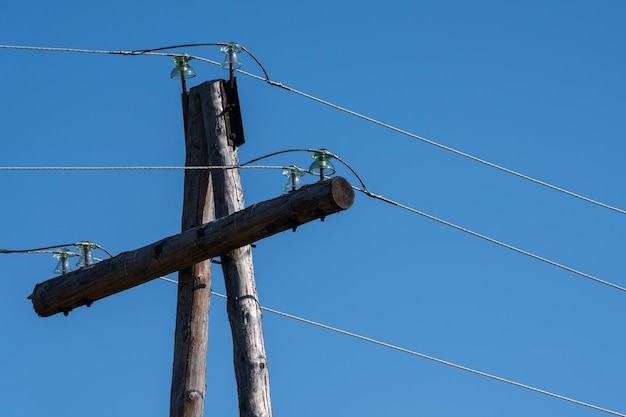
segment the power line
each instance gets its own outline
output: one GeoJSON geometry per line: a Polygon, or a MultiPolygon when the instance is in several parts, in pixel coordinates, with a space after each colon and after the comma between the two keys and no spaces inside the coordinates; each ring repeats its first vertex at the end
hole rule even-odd
{"type": "MultiPolygon", "coordinates": [[[[263,310],[352,337],[433,361],[439,363],[523,388],[597,410],[624,417],[626,414],[620,413],[523,384],[456,364],[417,352],[380,341],[292,315],[268,308],[261,307],[263,310]]],[[[552,185],[454,149],[352,111],[270,80],[267,76],[265,80],[271,85],[279,87],[376,124],[422,141],[492,167],[555,190],[597,205],[625,214],[626,211],[619,209],[552,185]]],[[[572,272],[624,291],[624,288],[581,272],[514,247],[461,227],[426,214],[363,189],[356,189],[371,197],[386,202],[429,218],[473,235],[559,267],[572,272]]],[[[77,170],[146,169],[226,169],[245,168],[241,166],[233,166],[231,167],[89,167],[71,167],[67,168],[57,167],[7,167],[19,170],[27,169],[46,170],[52,169],[77,170]]],[[[14,47],[16,48],[55,51],[100,53],[126,55],[139,55],[135,52],[109,51],[75,50],[56,48],[42,48],[14,47]]],[[[142,54],[166,56],[174,56],[179,54],[162,54],[143,52],[142,54]]],[[[14,251],[0,250],[1,253],[14,253],[23,251],[14,251]]],[[[212,293],[215,295],[224,298],[222,294],[212,293]]],[[[36,249],[25,252],[40,251],[36,249]]],[[[0,48],[8,46],[0,45],[0,48]]],[[[239,71],[247,75],[251,74],[239,71]]]]}
{"type": "Polygon", "coordinates": [[[69,244],[56,245],[43,247],[39,248],[29,249],[11,250],[7,249],[0,249],[0,253],[6,254],[19,253],[32,253],[43,252],[51,249],[55,249],[69,246],[73,246],[76,244],[74,243],[67,243],[69,244]]]}
{"type": "MultiPolygon", "coordinates": [[[[252,168],[261,169],[287,169],[293,167],[281,166],[262,166],[249,164],[281,154],[295,152],[320,152],[325,153],[340,162],[349,169],[360,183],[362,188],[357,187],[353,188],[369,197],[422,216],[471,235],[540,261],[621,291],[626,292],[626,287],[621,286],[538,255],[479,233],[408,206],[380,195],[370,192],[359,175],[349,164],[336,154],[324,149],[300,148],[296,149],[288,149],[270,153],[253,159],[242,164],[229,166],[208,166],[186,167],[182,166],[154,167],[145,166],[141,167],[0,167],[0,171],[13,169],[20,170],[130,170],[157,169],[170,170],[201,169],[205,170],[214,169],[248,169],[252,168]]],[[[9,253],[1,250],[0,253],[9,253]]]]}
{"type": "Polygon", "coordinates": [[[626,292],[626,288],[616,284],[575,269],[522,249],[487,236],[421,211],[380,195],[370,192],[357,172],[345,161],[340,157],[327,150],[308,148],[300,148],[296,149],[290,149],[274,152],[258,157],[239,165],[233,166],[189,167],[95,167],[91,168],[83,167],[74,167],[69,169],[167,169],[217,169],[262,168],[278,168],[285,169],[290,168],[285,166],[255,166],[249,164],[281,154],[295,152],[324,152],[343,164],[350,170],[360,183],[362,188],[356,187],[352,187],[357,191],[361,192],[369,197],[422,216],[471,235],[532,258],[610,287],[626,292]]]}
{"type": "MultiPolygon", "coordinates": [[[[622,417],[626,417],[625,414],[568,397],[535,387],[471,368],[405,348],[335,327],[270,308],[261,306],[262,310],[281,316],[338,333],[347,336],[412,355],[454,368],[518,387],[555,398],[603,412],[622,417]]],[[[227,299],[226,295],[211,291],[211,294],[223,299],[227,299]]],[[[174,279],[160,278],[168,282],[177,283],[174,279]]]]}
{"type": "Polygon", "coordinates": [[[44,47],[17,45],[0,45],[0,49],[26,50],[35,51],[58,52],[78,53],[101,54],[131,56],[143,55],[160,56],[178,56],[182,54],[176,53],[143,52],[137,51],[109,50],[81,49],[77,48],[44,47]]]}
{"type": "Polygon", "coordinates": [[[47,47],[41,47],[18,45],[0,45],[0,49],[30,50],[35,51],[61,52],[78,53],[103,54],[113,55],[134,56],[146,55],[151,56],[163,56],[172,57],[184,55],[194,59],[220,66],[221,63],[201,57],[188,54],[184,54],[168,52],[158,52],[163,50],[203,46],[230,46],[235,45],[241,48],[245,52],[258,64],[265,76],[264,81],[270,82],[270,78],[265,68],[252,52],[242,45],[234,43],[218,42],[212,43],[199,43],[175,45],[141,50],[128,51],[120,50],[101,50],[89,49],[69,48],[47,47]]]}
{"type": "MultiPolygon", "coordinates": [[[[426,138],[373,118],[288,86],[282,83],[271,80],[265,69],[257,58],[241,45],[238,45],[249,54],[261,68],[265,76],[263,77],[238,69],[236,71],[249,77],[259,80],[317,102],[393,131],[469,159],[537,184],[584,201],[626,215],[626,210],[599,201],[540,180],[486,160],[426,138]]],[[[151,52],[157,50],[209,45],[219,45],[223,43],[207,43],[205,44],[190,44],[157,48],[150,50],[129,51],[113,50],[101,50],[66,48],[41,47],[10,45],[0,45],[0,49],[15,49],[43,51],[106,54],[130,56],[148,55],[157,56],[178,56],[182,54],[151,52]]],[[[188,57],[215,65],[222,66],[219,62],[198,56],[186,54],[188,57]]]]}
{"type": "Polygon", "coordinates": [[[295,89],[280,83],[269,80],[265,80],[253,74],[238,70],[240,72],[245,75],[268,82],[269,84],[286,90],[335,109],[370,122],[393,131],[418,140],[469,159],[537,184],[562,193],[599,206],[608,209],[618,212],[622,214],[626,214],[626,210],[616,207],[551,184],[483,159],[431,140],[362,114],[335,104],[317,97],[295,89]]]}
{"type": "Polygon", "coordinates": [[[375,194],[363,189],[356,187],[352,187],[357,191],[361,192],[370,197],[422,216],[471,235],[535,259],[583,277],[619,290],[626,293],[626,287],[621,286],[586,273],[548,259],[527,251],[508,244],[479,233],[447,221],[428,214],[380,195],[375,194]]]}
{"type": "Polygon", "coordinates": [[[110,252],[100,245],[90,241],[81,241],[77,242],[57,245],[48,246],[39,248],[27,249],[9,250],[11,249],[0,249],[0,254],[9,254],[22,253],[26,254],[33,253],[56,253],[59,251],[51,251],[51,249],[55,249],[64,248],[70,246],[75,246],[88,245],[92,247],[100,250],[106,253],[110,257],[114,257],[110,252]]]}
{"type": "Polygon", "coordinates": [[[357,191],[361,192],[369,197],[373,198],[422,216],[474,236],[524,255],[586,278],[619,290],[626,292],[626,287],[621,286],[575,269],[508,244],[439,218],[428,214],[413,208],[380,195],[375,194],[369,191],[361,178],[355,170],[346,162],[338,156],[326,150],[312,149],[291,149],[271,153],[252,160],[242,165],[255,162],[276,155],[289,152],[322,152],[326,153],[346,166],[355,176],[360,183],[362,188],[352,186],[357,191]]]}
{"type": "Polygon", "coordinates": [[[0,167],[0,171],[108,171],[141,170],[203,170],[222,169],[226,170],[231,169],[286,169],[286,166],[267,166],[256,165],[252,166],[232,165],[227,166],[110,166],[88,167],[84,166],[64,167],[52,167],[39,166],[23,167],[0,167]]]}
{"type": "MultiPolygon", "coordinates": [[[[295,152],[324,153],[339,161],[348,168],[365,189],[365,185],[358,173],[346,162],[337,155],[325,149],[305,148],[299,148],[297,149],[288,149],[275,152],[255,158],[239,165],[216,166],[98,166],[91,167],[83,166],[68,166],[64,167],[56,166],[36,166],[24,167],[10,166],[4,167],[0,166],[0,171],[108,171],[141,170],[203,170],[222,169],[226,170],[231,169],[288,169],[295,166],[273,165],[249,165],[255,162],[274,156],[281,154],[295,152]]],[[[303,171],[307,171],[300,168],[298,168],[303,171]]]]}

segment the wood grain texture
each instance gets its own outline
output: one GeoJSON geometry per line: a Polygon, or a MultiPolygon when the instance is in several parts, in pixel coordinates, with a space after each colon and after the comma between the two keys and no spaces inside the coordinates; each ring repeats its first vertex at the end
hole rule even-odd
{"type": "MultiPolygon", "coordinates": [[[[206,363],[211,282],[211,261],[206,260],[182,269],[178,274],[178,291],[170,406],[170,417],[203,417],[204,411],[206,384],[206,363]]],[[[182,232],[214,220],[214,208],[210,172],[199,170],[186,170],[184,180],[182,224],[182,232]]],[[[182,94],[185,131],[186,166],[208,166],[208,147],[198,98],[196,94],[182,94]]]]}
{"type": "MultiPolygon", "coordinates": [[[[241,417],[272,417],[270,393],[269,374],[265,350],[262,326],[262,316],[256,287],[252,257],[251,246],[247,244],[221,255],[221,263],[227,296],[227,310],[232,333],[234,366],[238,390],[239,411],[241,417]]],[[[236,147],[229,145],[223,113],[227,103],[225,86],[222,81],[208,85],[199,86],[199,88],[210,88],[210,92],[207,96],[211,101],[207,107],[215,111],[209,113],[205,116],[213,125],[207,126],[207,133],[209,145],[209,165],[224,166],[238,165],[238,151],[236,147]]],[[[230,215],[244,209],[244,199],[239,170],[218,170],[212,173],[215,208],[217,217],[230,215]]]]}

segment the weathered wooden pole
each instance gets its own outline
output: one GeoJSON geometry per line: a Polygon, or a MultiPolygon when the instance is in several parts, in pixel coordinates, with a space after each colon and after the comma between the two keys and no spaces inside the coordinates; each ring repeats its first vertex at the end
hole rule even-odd
{"type": "MultiPolygon", "coordinates": [[[[206,260],[190,266],[180,271],[178,275],[178,298],[177,302],[174,353],[170,403],[170,417],[202,417],[204,413],[206,382],[206,363],[208,336],[208,325],[211,284],[211,260],[206,260]]],[[[184,184],[182,224],[182,232],[214,220],[214,208],[210,172],[203,170],[185,170],[184,184]]],[[[183,91],[183,113],[185,128],[186,166],[208,166],[208,148],[201,115],[198,108],[196,96],[183,91]]]]}
{"type": "Polygon", "coordinates": [[[276,198],[255,204],[235,213],[132,251],[126,252],[88,267],[37,284],[29,297],[37,314],[44,317],[61,312],[66,313],[79,306],[90,305],[95,301],[187,267],[198,262],[228,253],[238,248],[317,219],[348,209],[354,203],[354,192],[346,179],[339,177],[313,184],[276,198]]]}
{"type": "Polygon", "coordinates": [[[349,208],[354,203],[354,191],[346,180],[339,177],[309,185],[285,195],[244,208],[243,192],[239,175],[237,147],[244,142],[235,81],[231,70],[231,83],[221,80],[204,83],[187,94],[183,76],[183,109],[185,126],[186,166],[221,166],[210,170],[187,170],[185,174],[182,232],[141,248],[37,284],[29,297],[37,314],[46,317],[62,312],[66,315],[74,308],[85,305],[173,272],[179,271],[178,297],[170,412],[170,417],[203,417],[206,386],[206,359],[211,282],[210,259],[220,255],[228,294],[227,308],[233,339],[234,361],[241,417],[272,417],[268,370],[261,323],[261,314],[252,265],[251,244],[264,238],[349,208]],[[213,210],[218,219],[213,221],[213,210]]]}
{"type": "MultiPolygon", "coordinates": [[[[227,295],[227,310],[232,334],[235,372],[238,390],[240,417],[272,417],[269,376],[262,329],[262,316],[255,283],[251,249],[249,244],[225,253],[221,256],[221,262],[227,295]]],[[[201,89],[203,100],[207,100],[205,116],[209,149],[209,165],[238,165],[238,152],[236,147],[229,143],[224,115],[227,105],[226,81],[220,80],[203,84],[197,88],[201,89]]],[[[244,199],[239,170],[213,170],[212,177],[216,216],[221,217],[230,215],[244,208],[244,199]]]]}

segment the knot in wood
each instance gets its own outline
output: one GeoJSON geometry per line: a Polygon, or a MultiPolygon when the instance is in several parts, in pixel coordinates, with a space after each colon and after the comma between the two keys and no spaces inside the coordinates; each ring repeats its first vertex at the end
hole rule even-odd
{"type": "Polygon", "coordinates": [[[204,393],[198,390],[188,390],[187,392],[186,399],[187,401],[192,402],[199,400],[204,400],[204,393]]]}

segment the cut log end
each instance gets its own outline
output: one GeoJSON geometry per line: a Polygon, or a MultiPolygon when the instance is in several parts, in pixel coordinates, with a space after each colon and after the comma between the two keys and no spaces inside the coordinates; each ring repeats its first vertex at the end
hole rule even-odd
{"type": "Polygon", "coordinates": [[[334,202],[339,209],[345,210],[349,208],[354,204],[355,194],[353,189],[349,182],[343,177],[335,177],[330,180],[331,182],[331,194],[334,202]]]}

